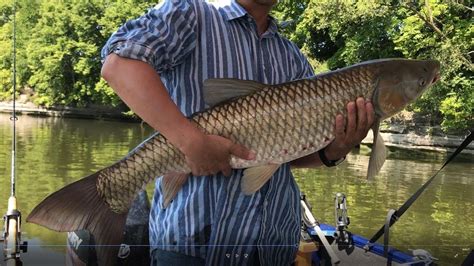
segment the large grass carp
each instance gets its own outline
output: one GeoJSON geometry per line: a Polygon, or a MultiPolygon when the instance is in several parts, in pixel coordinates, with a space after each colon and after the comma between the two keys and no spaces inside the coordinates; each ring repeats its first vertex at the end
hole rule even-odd
{"type": "MultiPolygon", "coordinates": [[[[335,138],[334,125],[336,114],[346,114],[346,104],[360,96],[372,101],[376,116],[373,128],[374,142],[368,169],[368,178],[373,177],[380,169],[385,159],[385,148],[378,130],[380,121],[400,111],[439,79],[439,62],[431,60],[381,59],[361,63],[308,78],[275,85],[267,85],[256,82],[231,79],[213,79],[204,81],[204,97],[209,108],[190,117],[197,127],[207,134],[221,135],[254,151],[257,159],[249,161],[231,157],[232,168],[245,168],[241,189],[246,194],[254,193],[266,183],[280,165],[318,151],[330,143],[335,138]]],[[[168,142],[164,136],[156,133],[134,149],[123,159],[50,195],[32,211],[26,220],[59,231],[89,230],[94,236],[100,264],[110,264],[118,249],[128,209],[139,190],[158,176],[164,175],[162,182],[165,205],[169,204],[186,180],[190,170],[182,153],[168,142]]]]}

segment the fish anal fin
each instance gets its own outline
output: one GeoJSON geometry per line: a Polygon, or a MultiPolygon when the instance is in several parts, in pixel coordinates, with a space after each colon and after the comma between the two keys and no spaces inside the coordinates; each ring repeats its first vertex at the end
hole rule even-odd
{"type": "Polygon", "coordinates": [[[96,181],[98,177],[98,172],[92,175],[75,182],[50,195],[34,208],[27,218],[27,222],[34,223],[56,231],[65,232],[70,232],[80,230],[88,230],[93,236],[95,240],[97,256],[99,265],[112,265],[116,263],[118,251],[123,238],[123,233],[127,215],[127,212],[121,213],[114,213],[99,195],[96,186],[96,181]]]}
{"type": "Polygon", "coordinates": [[[380,121],[378,118],[374,123],[372,128],[373,134],[373,142],[371,154],[370,156],[368,169],[367,174],[367,179],[372,180],[378,173],[382,167],[385,161],[386,157],[386,148],[382,137],[379,131],[380,121]]]}
{"type": "Polygon", "coordinates": [[[238,97],[244,96],[255,92],[263,88],[269,86],[255,81],[248,80],[228,79],[208,79],[203,82],[204,87],[203,90],[204,96],[204,100],[206,104],[212,107],[222,102],[238,97]]]}
{"type": "Polygon", "coordinates": [[[249,195],[254,193],[260,189],[273,175],[277,171],[281,164],[270,164],[248,168],[244,170],[244,174],[242,178],[241,185],[241,190],[245,195],[249,195]]]}
{"type": "Polygon", "coordinates": [[[189,174],[185,173],[169,173],[165,175],[164,175],[161,181],[161,187],[163,198],[163,204],[162,208],[166,208],[171,202],[182,187],[187,180],[189,176],[189,174]]]}

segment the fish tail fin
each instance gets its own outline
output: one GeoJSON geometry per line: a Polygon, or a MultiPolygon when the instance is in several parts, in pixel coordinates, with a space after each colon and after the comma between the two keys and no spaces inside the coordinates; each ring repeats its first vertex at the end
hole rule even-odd
{"type": "Polygon", "coordinates": [[[96,181],[100,172],[98,172],[73,183],[50,195],[34,208],[27,218],[27,222],[31,222],[48,228],[57,231],[66,232],[70,232],[78,230],[88,230],[94,237],[99,265],[109,265],[114,264],[118,254],[119,246],[122,241],[127,212],[123,213],[114,213],[99,195],[96,186],[96,181]]]}

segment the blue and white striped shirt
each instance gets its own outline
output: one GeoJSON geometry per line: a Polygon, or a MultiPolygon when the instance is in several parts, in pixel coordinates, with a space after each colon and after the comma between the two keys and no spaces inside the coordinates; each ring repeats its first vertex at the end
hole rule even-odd
{"type": "MultiPolygon", "coordinates": [[[[202,91],[203,81],[210,78],[234,78],[258,81],[269,84],[281,83],[313,75],[313,71],[305,58],[296,46],[278,33],[276,23],[271,17],[268,30],[259,37],[255,21],[244,8],[234,1],[228,6],[218,8],[201,0],[170,0],[137,19],[129,21],[115,32],[102,50],[102,58],[113,52],[123,57],[141,60],[150,64],[156,69],[172,98],[183,113],[188,116],[205,108],[202,91]]],[[[157,179],[150,217],[150,243],[151,247],[206,258],[206,265],[246,265],[249,257],[257,251],[262,265],[287,265],[293,263],[300,237],[300,219],[299,190],[287,164],[282,166],[264,187],[252,196],[244,196],[240,189],[242,170],[234,170],[231,178],[222,176],[190,177],[169,207],[165,209],[160,208],[163,199],[160,187],[161,178],[157,179]]]]}

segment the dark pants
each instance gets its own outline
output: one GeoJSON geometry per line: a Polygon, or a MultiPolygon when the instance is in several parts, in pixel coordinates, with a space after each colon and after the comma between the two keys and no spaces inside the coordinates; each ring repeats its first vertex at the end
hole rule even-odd
{"type": "Polygon", "coordinates": [[[199,257],[194,257],[179,253],[169,251],[165,251],[160,249],[153,249],[151,256],[151,265],[156,266],[179,266],[183,265],[196,266],[205,266],[205,260],[199,257]]]}
{"type": "MultiPolygon", "coordinates": [[[[179,253],[169,251],[165,251],[160,249],[154,249],[151,254],[151,266],[179,266],[183,265],[190,266],[205,266],[205,260],[199,257],[194,257],[179,253]]],[[[248,265],[254,266],[258,266],[260,265],[257,252],[249,258],[248,265]]]]}

